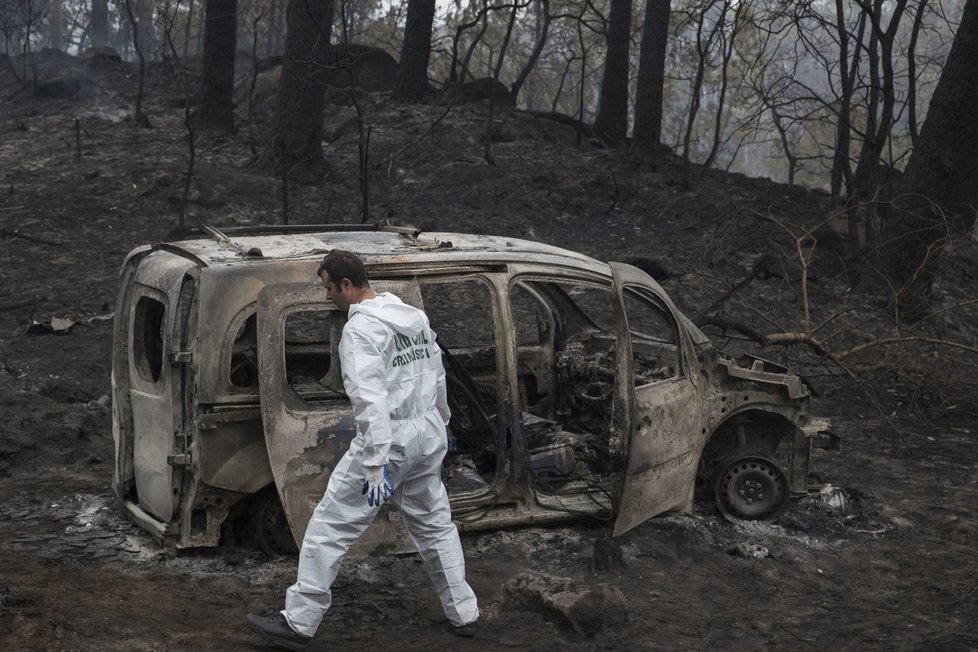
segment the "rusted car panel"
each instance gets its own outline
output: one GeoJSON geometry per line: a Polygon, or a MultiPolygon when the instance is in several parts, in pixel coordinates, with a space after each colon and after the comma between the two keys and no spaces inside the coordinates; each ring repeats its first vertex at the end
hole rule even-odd
{"type": "MultiPolygon", "coordinates": [[[[335,465],[354,436],[352,414],[343,390],[336,348],[345,318],[327,299],[314,274],[323,253],[337,247],[355,250],[366,261],[374,287],[425,309],[438,335],[448,373],[454,439],[443,473],[460,531],[564,522],[586,516],[615,517],[616,536],[658,513],[691,510],[694,493],[707,485],[725,516],[775,520],[786,505],[788,492],[805,492],[812,445],[828,425],[810,414],[808,383],[784,368],[756,358],[732,359],[718,352],[649,275],[631,266],[605,263],[547,245],[506,238],[448,233],[421,234],[410,228],[343,226],[285,227],[269,232],[204,230],[202,237],[137,249],[125,261],[120,280],[113,366],[113,430],[116,443],[114,490],[132,518],[170,547],[211,546],[230,539],[254,539],[269,552],[293,551],[335,465]]],[[[360,547],[401,546],[405,537],[395,508],[386,508],[360,547]]]]}

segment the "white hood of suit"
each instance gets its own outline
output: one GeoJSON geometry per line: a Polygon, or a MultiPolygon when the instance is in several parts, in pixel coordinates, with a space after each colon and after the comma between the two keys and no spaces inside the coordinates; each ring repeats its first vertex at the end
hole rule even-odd
{"type": "Polygon", "coordinates": [[[378,294],[375,298],[359,303],[350,305],[348,315],[351,320],[357,314],[378,320],[389,326],[393,331],[410,336],[415,336],[428,327],[428,320],[423,312],[402,302],[399,298],[392,294],[386,292],[378,294]]]}

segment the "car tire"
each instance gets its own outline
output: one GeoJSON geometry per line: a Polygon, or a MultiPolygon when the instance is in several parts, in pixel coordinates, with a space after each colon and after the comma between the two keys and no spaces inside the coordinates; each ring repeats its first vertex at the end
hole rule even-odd
{"type": "Polygon", "coordinates": [[[730,521],[747,520],[771,523],[778,520],[788,506],[789,487],[786,475],[774,457],[766,451],[736,451],[721,464],[715,477],[714,492],[715,503],[721,514],[730,521]]]}
{"type": "Polygon", "coordinates": [[[273,485],[255,495],[249,515],[248,523],[251,541],[266,553],[271,558],[296,555],[298,550],[275,487],[273,485]]]}

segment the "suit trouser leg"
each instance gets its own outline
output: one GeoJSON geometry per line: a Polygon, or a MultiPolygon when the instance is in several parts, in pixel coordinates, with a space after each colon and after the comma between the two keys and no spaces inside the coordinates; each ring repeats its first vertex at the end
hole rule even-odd
{"type": "Polygon", "coordinates": [[[452,521],[447,493],[440,475],[441,463],[444,453],[444,443],[441,452],[422,459],[412,476],[401,488],[400,505],[404,524],[408,533],[418,550],[439,596],[445,614],[455,627],[475,622],[480,615],[475,594],[465,580],[465,561],[457,528],[452,521]]]}
{"type": "Polygon", "coordinates": [[[379,508],[369,506],[361,491],[364,473],[356,451],[352,448],[341,459],[330,476],[325,494],[312,516],[306,530],[300,552],[297,580],[287,591],[283,613],[292,628],[301,635],[313,636],[331,604],[331,586],[337,575],[343,557],[376,517],[379,508]]]}

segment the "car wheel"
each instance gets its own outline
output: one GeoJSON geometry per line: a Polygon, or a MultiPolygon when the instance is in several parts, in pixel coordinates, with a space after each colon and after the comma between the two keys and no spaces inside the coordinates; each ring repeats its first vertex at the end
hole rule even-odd
{"type": "Polygon", "coordinates": [[[715,481],[715,502],[722,515],[729,520],[750,520],[766,522],[774,522],[784,513],[788,502],[788,482],[785,474],[775,459],[765,452],[735,452],[720,468],[715,481]]]}
{"type": "Polygon", "coordinates": [[[256,502],[252,511],[250,522],[252,540],[270,557],[289,556],[297,554],[298,550],[293,536],[277,493],[273,487],[271,491],[266,491],[256,497],[256,502]]]}

